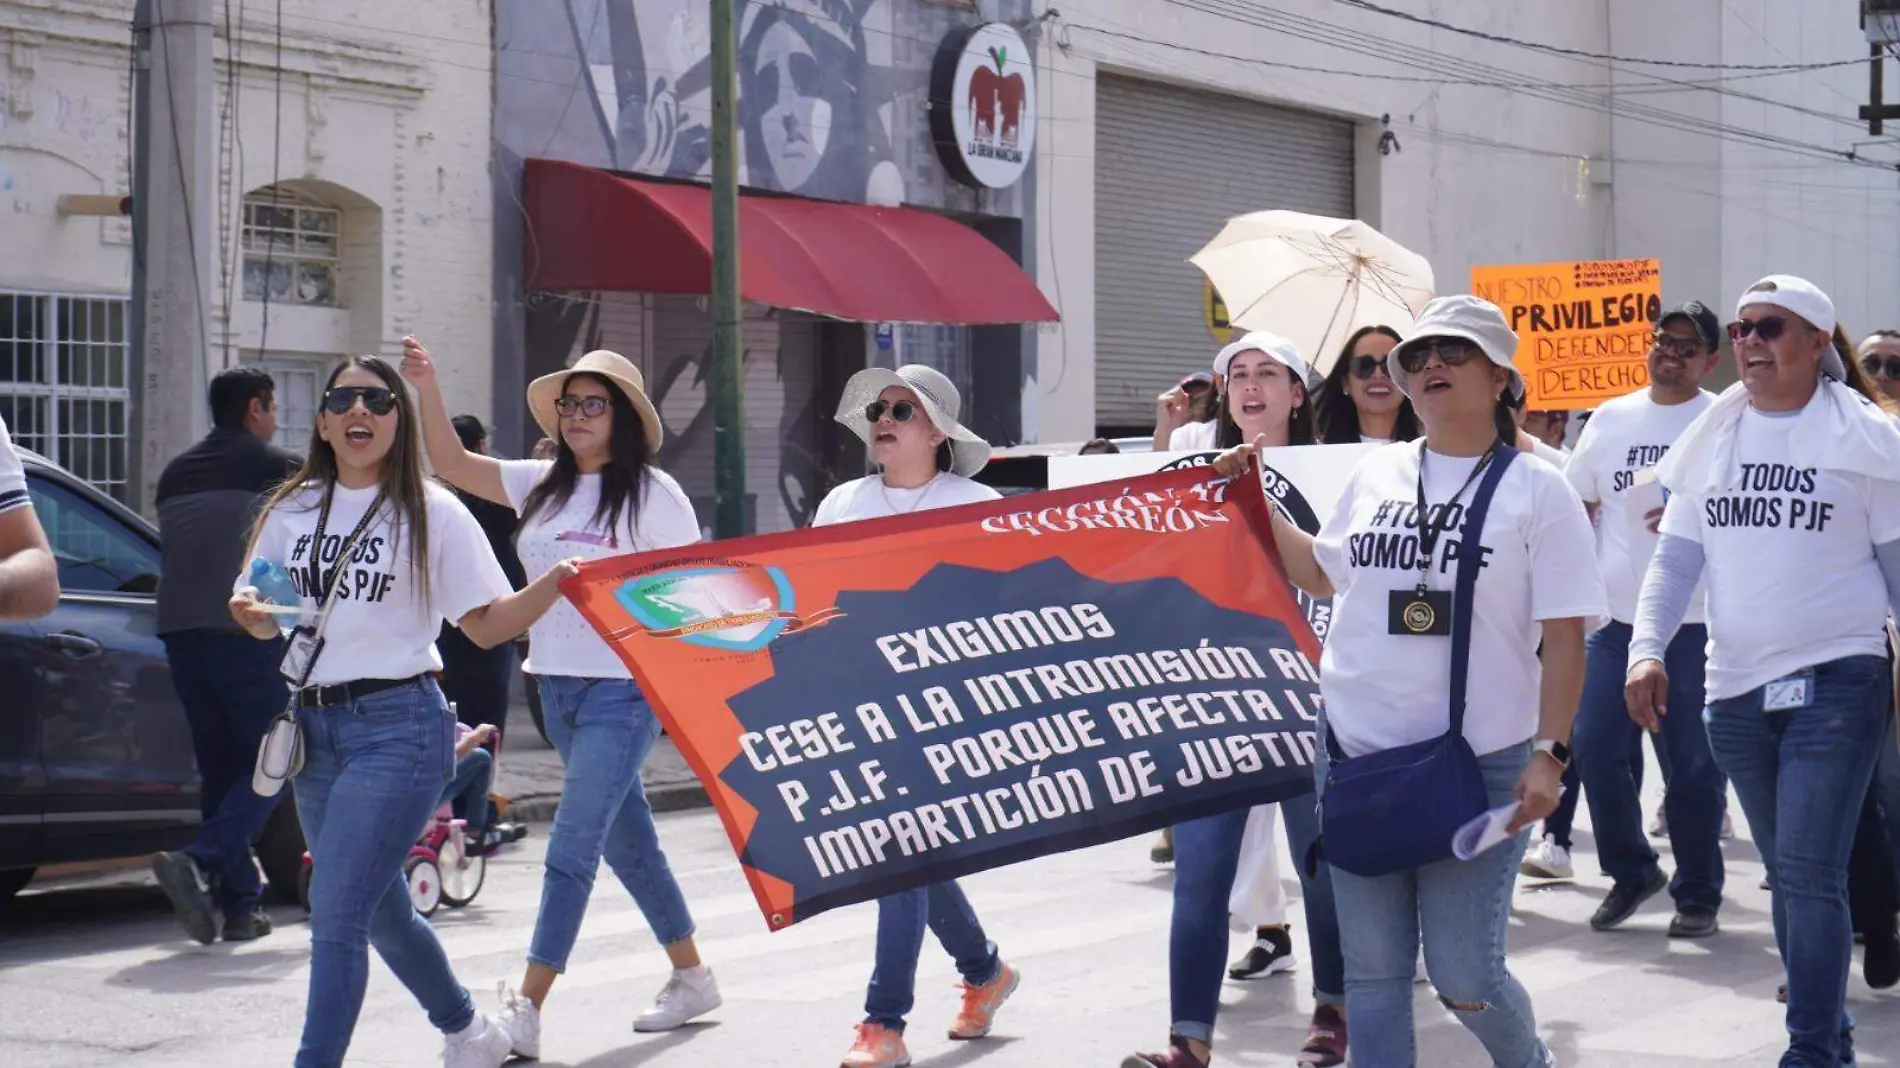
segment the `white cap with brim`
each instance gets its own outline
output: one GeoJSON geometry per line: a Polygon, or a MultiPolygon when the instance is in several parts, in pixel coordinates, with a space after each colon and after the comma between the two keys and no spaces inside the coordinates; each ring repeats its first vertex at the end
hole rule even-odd
{"type": "Polygon", "coordinates": [[[1234,357],[1249,351],[1260,351],[1289,369],[1304,386],[1308,384],[1311,374],[1311,367],[1291,341],[1269,331],[1254,331],[1243,336],[1221,349],[1213,361],[1213,372],[1225,379],[1234,357]]]}
{"type": "Polygon", "coordinates": [[[935,429],[948,437],[952,453],[952,473],[969,478],[982,470],[991,455],[991,446],[979,436],[959,423],[960,393],[947,377],[935,369],[922,365],[907,365],[894,369],[868,368],[855,373],[846,384],[834,418],[859,436],[868,447],[871,443],[871,423],[865,417],[866,406],[879,399],[885,389],[896,387],[913,392],[935,429]]]}
{"type": "Polygon", "coordinates": [[[1519,339],[1510,327],[1501,309],[1492,302],[1470,295],[1453,295],[1433,299],[1423,309],[1407,339],[1394,348],[1387,362],[1390,374],[1396,385],[1409,396],[1408,376],[1403,368],[1403,356],[1408,350],[1437,338],[1452,337],[1472,342],[1494,365],[1510,370],[1508,387],[1514,400],[1524,397],[1525,384],[1513,361],[1519,339]]]}
{"type": "MultiPolygon", "coordinates": [[[[1747,307],[1767,305],[1780,308],[1801,318],[1818,330],[1831,335],[1837,326],[1836,312],[1831,298],[1811,282],[1792,275],[1771,275],[1752,285],[1738,301],[1736,310],[1737,318],[1747,307]]],[[[1823,373],[1839,381],[1845,381],[1847,377],[1845,365],[1839,353],[1830,342],[1822,357],[1820,366],[1823,373]]]]}

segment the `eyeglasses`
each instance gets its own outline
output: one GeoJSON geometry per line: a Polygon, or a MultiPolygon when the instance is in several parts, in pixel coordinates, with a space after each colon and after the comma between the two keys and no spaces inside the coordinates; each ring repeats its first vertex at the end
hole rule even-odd
{"type": "Polygon", "coordinates": [[[610,402],[607,397],[595,395],[585,397],[563,396],[554,401],[557,413],[563,418],[570,418],[579,413],[588,418],[598,418],[609,410],[610,402]]]}
{"type": "Polygon", "coordinates": [[[380,416],[389,414],[396,407],[396,396],[390,389],[382,387],[340,386],[326,390],[323,399],[323,408],[333,415],[343,415],[353,409],[359,399],[370,414],[380,416]]]}
{"type": "Polygon", "coordinates": [[[1357,355],[1351,360],[1351,372],[1357,378],[1363,380],[1370,380],[1375,373],[1389,377],[1390,373],[1386,356],[1357,355]]]}
{"type": "Polygon", "coordinates": [[[1739,342],[1748,338],[1752,335],[1765,342],[1773,341],[1781,336],[1787,324],[1787,319],[1769,315],[1753,322],[1742,320],[1730,323],[1727,328],[1728,334],[1732,342],[1739,342]]]}
{"type": "Polygon", "coordinates": [[[899,401],[892,403],[879,400],[867,405],[863,412],[868,423],[878,423],[888,410],[894,422],[903,423],[910,421],[917,412],[917,406],[909,401],[899,401]]]}
{"type": "Polygon", "coordinates": [[[1664,354],[1681,358],[1697,357],[1703,353],[1702,343],[1697,339],[1681,338],[1658,331],[1653,338],[1653,347],[1664,354]]]}
{"type": "Polygon", "coordinates": [[[1900,357],[1889,356],[1884,359],[1877,356],[1867,356],[1859,361],[1863,371],[1870,377],[1882,377],[1892,380],[1900,380],[1900,357]]]}
{"type": "Polygon", "coordinates": [[[1479,354],[1477,347],[1469,342],[1455,338],[1435,338],[1419,342],[1401,352],[1399,359],[1401,368],[1408,374],[1414,374],[1423,370],[1434,357],[1448,368],[1455,368],[1463,365],[1479,354]]]}

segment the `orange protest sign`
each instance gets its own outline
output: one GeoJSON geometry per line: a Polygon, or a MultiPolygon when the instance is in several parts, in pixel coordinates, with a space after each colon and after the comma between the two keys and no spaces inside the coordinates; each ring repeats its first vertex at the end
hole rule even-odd
{"type": "Polygon", "coordinates": [[[1473,267],[1471,292],[1500,306],[1520,341],[1514,360],[1527,385],[1526,408],[1537,410],[1590,408],[1643,387],[1648,383],[1646,360],[1655,323],[1661,314],[1660,265],[1653,259],[1473,267]]]}

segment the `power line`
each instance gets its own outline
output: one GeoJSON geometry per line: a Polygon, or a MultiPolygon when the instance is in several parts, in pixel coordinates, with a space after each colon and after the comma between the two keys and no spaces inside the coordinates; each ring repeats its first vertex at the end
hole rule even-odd
{"type": "MultiPolygon", "coordinates": [[[[275,0],[275,50],[274,61],[272,178],[270,187],[273,231],[280,218],[280,203],[282,108],[284,65],[283,60],[283,41],[284,19],[281,0],[275,0]]],[[[258,351],[260,358],[268,358],[271,294],[275,263],[274,256],[277,239],[274,233],[266,238],[262,290],[262,320],[258,351]]]]}
{"type": "Polygon", "coordinates": [[[1367,0],[1333,0],[1339,4],[1481,40],[1556,55],[1623,63],[1677,68],[1787,72],[1808,71],[1859,64],[1867,61],[1865,57],[1806,64],[1755,65],[1711,63],[1619,56],[1540,43],[1459,26],[1439,20],[1385,7],[1367,0]]]}

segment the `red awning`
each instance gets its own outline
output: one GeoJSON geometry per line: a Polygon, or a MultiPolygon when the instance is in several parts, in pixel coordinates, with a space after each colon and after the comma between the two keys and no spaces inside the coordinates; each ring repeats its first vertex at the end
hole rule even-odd
{"type": "MultiPolygon", "coordinates": [[[[1016,262],[977,232],[949,218],[916,209],[880,207],[789,198],[740,196],[741,291],[746,300],[848,320],[982,325],[1057,320],[1059,315],[1016,262]]],[[[524,246],[529,291],[612,291],[705,294],[711,289],[711,194],[705,187],[632,179],[596,168],[532,158],[525,163],[524,192],[530,234],[524,246]]]]}

